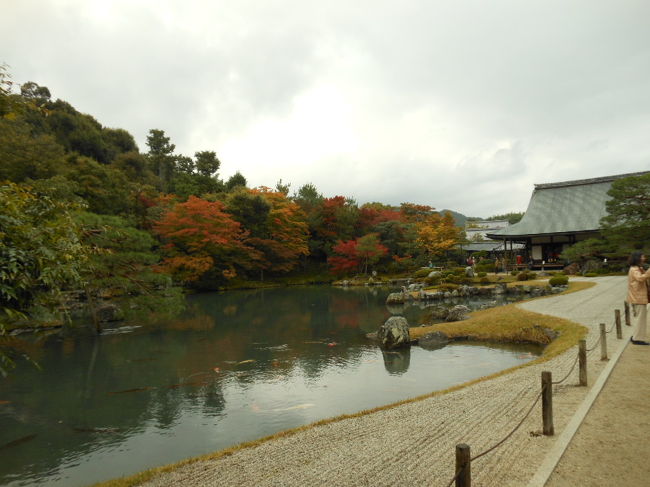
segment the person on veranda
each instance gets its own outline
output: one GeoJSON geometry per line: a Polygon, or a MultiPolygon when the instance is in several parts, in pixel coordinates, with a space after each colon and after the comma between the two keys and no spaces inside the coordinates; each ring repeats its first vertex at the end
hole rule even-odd
{"type": "Polygon", "coordinates": [[[628,286],[627,302],[632,306],[633,315],[636,319],[636,327],[631,340],[633,344],[644,345],[650,345],[648,341],[647,326],[647,320],[648,290],[648,286],[650,278],[650,270],[646,271],[644,267],[646,259],[645,255],[641,251],[637,251],[632,253],[629,259],[628,286]]]}

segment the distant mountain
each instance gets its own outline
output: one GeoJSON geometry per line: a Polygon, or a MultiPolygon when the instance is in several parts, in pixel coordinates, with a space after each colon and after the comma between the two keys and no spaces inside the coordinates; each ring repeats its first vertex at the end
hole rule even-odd
{"type": "Polygon", "coordinates": [[[439,211],[439,213],[443,214],[447,212],[451,213],[455,221],[457,227],[458,226],[464,228],[466,223],[467,217],[464,215],[455,211],[447,209],[444,209],[439,211]]]}

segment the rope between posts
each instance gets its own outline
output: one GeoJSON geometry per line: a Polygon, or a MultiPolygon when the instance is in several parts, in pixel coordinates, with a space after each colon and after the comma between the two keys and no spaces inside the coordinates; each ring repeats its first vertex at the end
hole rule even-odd
{"type": "MultiPolygon", "coordinates": [[[[546,386],[544,385],[542,389],[531,406],[527,412],[524,416],[511,432],[507,435],[501,440],[491,447],[483,452],[469,459],[470,463],[474,461],[492,451],[498,447],[510,438],[521,426],[530,414],[539,400],[542,395],[544,391],[546,386]]],[[[446,487],[450,487],[457,479],[462,471],[462,469],[455,473],[455,475],[446,487]]]]}
{"type": "Polygon", "coordinates": [[[608,334],[612,332],[614,328],[616,323],[614,322],[608,331],[605,332],[608,334]]]}
{"type": "Polygon", "coordinates": [[[502,444],[514,434],[528,417],[544,392],[544,386],[538,395],[528,411],[525,415],[513,430],[505,437],[500,441],[490,448],[479,454],[471,458],[470,462],[475,460],[485,455],[495,449],[502,444]]]}
{"type": "MultiPolygon", "coordinates": [[[[446,487],[451,487],[453,483],[457,480],[460,475],[462,471],[462,469],[460,469],[447,485],[446,487]]],[[[471,460],[470,461],[471,463],[471,460]]]]}
{"type": "Polygon", "coordinates": [[[594,344],[593,347],[589,348],[586,349],[587,352],[591,352],[592,351],[597,347],[601,340],[601,339],[600,335],[598,339],[594,344]]]}
{"type": "Polygon", "coordinates": [[[553,381],[552,384],[555,385],[560,384],[566,380],[570,376],[574,369],[578,361],[579,357],[579,355],[576,355],[576,357],[569,371],[564,378],[558,381],[553,381]]]}

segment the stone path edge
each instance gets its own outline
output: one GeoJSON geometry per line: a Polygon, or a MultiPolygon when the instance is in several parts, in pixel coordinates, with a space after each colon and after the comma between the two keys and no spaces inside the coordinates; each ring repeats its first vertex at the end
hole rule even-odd
{"type": "Polygon", "coordinates": [[[566,449],[599,395],[610,376],[620,357],[629,344],[630,332],[624,334],[623,339],[625,341],[624,345],[615,352],[599,375],[596,381],[587,395],[578,408],[565,428],[559,436],[557,440],[534,475],[528,483],[528,487],[544,487],[563,455],[566,449]]]}

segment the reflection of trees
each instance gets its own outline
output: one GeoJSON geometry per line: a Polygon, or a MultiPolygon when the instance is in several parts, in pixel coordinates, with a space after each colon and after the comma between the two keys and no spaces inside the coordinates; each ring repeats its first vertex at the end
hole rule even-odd
{"type": "Polygon", "coordinates": [[[123,442],[132,432],[141,430],[152,420],[163,429],[175,423],[186,404],[196,404],[212,415],[220,415],[225,405],[219,376],[214,373],[185,380],[185,370],[212,371],[208,367],[212,360],[190,352],[195,335],[153,332],[148,334],[117,335],[93,338],[50,338],[43,349],[41,358],[42,372],[28,366],[21,367],[3,383],[3,400],[9,400],[11,408],[3,407],[0,413],[0,445],[31,434],[38,435],[27,445],[5,449],[0,467],[0,485],[6,475],[36,475],[40,472],[55,471],[63,459],[90,451],[98,446],[123,442]],[[139,391],[109,394],[129,389],[144,389],[139,391]]]}
{"type": "Polygon", "coordinates": [[[403,348],[389,351],[382,350],[382,353],[386,370],[392,375],[400,375],[404,373],[408,370],[410,363],[410,347],[403,348]]]}

